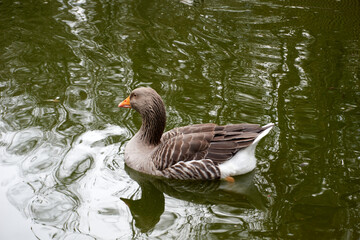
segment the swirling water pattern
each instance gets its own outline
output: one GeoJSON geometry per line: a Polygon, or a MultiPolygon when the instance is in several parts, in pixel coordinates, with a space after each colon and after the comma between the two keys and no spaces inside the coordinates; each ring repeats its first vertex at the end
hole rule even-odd
{"type": "Polygon", "coordinates": [[[1,39],[0,46],[0,204],[1,226],[0,239],[202,239],[280,238],[359,239],[359,194],[360,118],[359,61],[360,5],[358,1],[239,1],[137,0],[133,1],[73,0],[43,1],[5,1],[0,4],[1,39]],[[224,124],[243,122],[261,123],[276,122],[276,129],[259,144],[257,169],[250,174],[238,177],[233,185],[223,182],[186,183],[160,180],[138,174],[123,166],[123,147],[140,126],[140,117],[132,111],[119,110],[116,105],[136,86],[152,86],[163,96],[168,114],[167,129],[182,125],[209,122],[224,124]]]}

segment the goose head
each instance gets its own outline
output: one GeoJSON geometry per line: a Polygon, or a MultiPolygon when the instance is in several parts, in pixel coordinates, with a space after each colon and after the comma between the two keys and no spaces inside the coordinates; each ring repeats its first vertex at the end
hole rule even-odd
{"type": "Polygon", "coordinates": [[[160,140],[164,130],[166,122],[166,116],[165,107],[162,99],[158,93],[153,89],[149,87],[139,87],[141,88],[134,89],[128,97],[117,106],[124,108],[131,108],[138,112],[142,118],[142,125],[139,131],[141,138],[146,142],[150,144],[156,145],[160,143],[160,140]]]}

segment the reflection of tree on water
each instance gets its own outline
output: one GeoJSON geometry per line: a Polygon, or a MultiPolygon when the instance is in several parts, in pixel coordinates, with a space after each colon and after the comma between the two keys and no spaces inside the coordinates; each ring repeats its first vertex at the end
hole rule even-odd
{"type": "Polygon", "coordinates": [[[84,175],[93,165],[96,160],[113,156],[114,151],[118,151],[117,147],[112,144],[119,141],[119,137],[125,133],[125,130],[117,126],[112,126],[108,125],[110,126],[105,126],[105,128],[101,130],[95,130],[86,132],[75,139],[75,140],[72,144],[72,148],[70,149],[62,160],[56,172],[57,179],[64,183],[68,184],[73,182],[77,179],[84,175]]]}
{"type": "Polygon", "coordinates": [[[7,198],[18,210],[22,215],[31,220],[31,228],[34,234],[40,239],[58,238],[56,236],[70,237],[77,236],[93,239],[91,236],[115,235],[119,234],[117,229],[126,229],[128,221],[126,213],[126,206],[113,193],[124,187],[117,180],[117,175],[127,175],[117,168],[115,178],[112,174],[115,170],[109,167],[118,155],[121,139],[126,136],[126,132],[122,127],[111,125],[105,125],[102,129],[88,131],[76,137],[73,141],[70,148],[56,137],[53,144],[46,142],[52,135],[34,127],[15,133],[10,132],[5,134],[6,147],[0,149],[1,153],[8,158],[20,163],[20,169],[23,174],[21,180],[15,179],[16,183],[7,189],[7,198]],[[108,224],[103,220],[111,217],[120,219],[120,215],[124,215],[126,220],[120,222],[121,227],[108,224]],[[102,224],[104,229],[109,230],[103,234],[96,226],[102,224]]]}
{"type": "Polygon", "coordinates": [[[135,226],[139,228],[144,232],[148,231],[156,225],[159,221],[161,216],[164,211],[165,201],[164,194],[183,200],[199,204],[221,204],[243,208],[250,208],[265,209],[265,200],[256,187],[253,180],[255,172],[240,176],[235,177],[235,183],[229,183],[221,180],[209,181],[189,181],[162,179],[134,171],[134,170],[126,166],[125,169],[129,176],[138,183],[141,189],[141,198],[134,200],[134,195],[129,199],[121,198],[127,205],[131,212],[135,222],[135,226]]]}

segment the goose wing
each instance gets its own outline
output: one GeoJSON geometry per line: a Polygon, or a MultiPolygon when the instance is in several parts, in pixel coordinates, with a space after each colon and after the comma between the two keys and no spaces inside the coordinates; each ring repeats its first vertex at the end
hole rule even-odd
{"type": "MultiPolygon", "coordinates": [[[[184,162],[192,162],[192,164],[198,164],[197,161],[209,160],[216,166],[228,160],[240,150],[249,146],[264,129],[256,124],[238,124],[222,126],[219,126],[215,124],[201,124],[177,128],[165,133],[162,138],[162,142],[153,154],[151,158],[156,168],[161,171],[179,164],[184,168],[188,163],[184,165],[184,162]]],[[[206,161],[205,165],[209,165],[208,161],[206,161]]]]}

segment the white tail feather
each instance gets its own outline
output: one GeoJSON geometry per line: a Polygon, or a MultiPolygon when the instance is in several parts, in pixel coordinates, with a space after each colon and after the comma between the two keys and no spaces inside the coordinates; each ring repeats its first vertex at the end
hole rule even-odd
{"type": "Polygon", "coordinates": [[[261,128],[268,128],[262,132],[254,141],[251,146],[255,145],[256,146],[259,141],[270,132],[270,130],[273,128],[274,124],[272,123],[270,123],[266,125],[261,128]]]}
{"type": "Polygon", "coordinates": [[[268,128],[262,132],[254,141],[250,146],[242,150],[237,153],[229,160],[219,165],[220,170],[221,174],[221,178],[225,178],[229,176],[233,176],[240,175],[247,173],[251,171],[256,167],[256,163],[257,161],[255,155],[255,150],[258,143],[262,138],[268,134],[273,127],[274,126],[273,122],[268,124],[262,127],[264,128],[268,128]]]}

